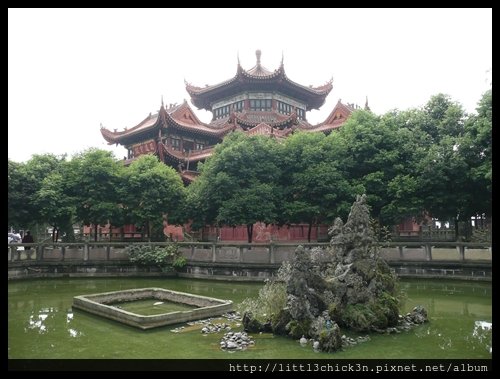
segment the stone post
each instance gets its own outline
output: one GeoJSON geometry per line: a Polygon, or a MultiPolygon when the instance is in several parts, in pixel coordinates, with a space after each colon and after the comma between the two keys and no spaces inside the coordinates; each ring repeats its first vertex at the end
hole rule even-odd
{"type": "Polygon", "coordinates": [[[467,249],[467,247],[463,245],[458,246],[459,248],[459,252],[460,260],[463,261],[465,260],[465,252],[467,249]]]}
{"type": "Polygon", "coordinates": [[[400,259],[403,260],[404,260],[404,252],[405,246],[401,245],[399,247],[398,245],[399,255],[400,259]]]}
{"type": "Polygon", "coordinates": [[[275,247],[273,242],[271,242],[269,246],[270,258],[269,264],[274,264],[275,262],[275,247]]]}
{"type": "Polygon", "coordinates": [[[35,256],[35,257],[37,261],[41,261],[42,259],[41,254],[42,256],[42,249],[41,245],[37,245],[35,248],[36,255],[35,256]]]}
{"type": "Polygon", "coordinates": [[[432,247],[434,247],[430,244],[425,244],[424,247],[426,255],[426,260],[428,261],[432,261],[432,247]]]}
{"type": "Polygon", "coordinates": [[[89,259],[89,247],[87,243],[84,243],[83,250],[83,259],[84,261],[88,261],[89,259]]]}
{"type": "Polygon", "coordinates": [[[16,259],[15,260],[17,249],[17,248],[13,246],[9,246],[9,251],[10,255],[9,260],[11,261],[15,261],[16,259]]]}
{"type": "Polygon", "coordinates": [[[216,262],[216,243],[212,243],[212,262],[216,262]]]}
{"type": "Polygon", "coordinates": [[[246,249],[242,246],[240,246],[238,250],[238,254],[239,254],[238,258],[238,262],[241,263],[243,262],[244,249],[246,249]]]}

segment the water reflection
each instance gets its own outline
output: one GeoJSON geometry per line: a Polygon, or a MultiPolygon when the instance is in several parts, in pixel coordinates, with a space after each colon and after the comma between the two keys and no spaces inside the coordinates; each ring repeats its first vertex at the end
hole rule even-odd
{"type": "Polygon", "coordinates": [[[38,307],[39,301],[32,300],[30,301],[20,301],[16,303],[18,309],[29,309],[28,318],[25,324],[24,331],[26,333],[36,332],[39,334],[55,334],[62,330],[66,331],[70,337],[76,338],[84,334],[76,328],[70,325],[74,319],[74,314],[71,308],[68,308],[65,314],[60,314],[59,309],[64,307],[38,307]],[[65,325],[59,322],[59,318],[65,315],[65,325]]]}
{"type": "Polygon", "coordinates": [[[69,328],[68,331],[70,336],[74,338],[76,338],[82,336],[83,334],[82,332],[78,331],[75,329],[69,328]]]}
{"type": "Polygon", "coordinates": [[[38,330],[39,333],[43,333],[47,332],[47,328],[44,322],[48,315],[46,314],[41,314],[35,315],[31,314],[29,318],[28,323],[28,329],[37,330],[38,330]]]}
{"type": "Polygon", "coordinates": [[[471,343],[473,349],[483,349],[491,354],[492,352],[492,323],[485,321],[475,321],[472,333],[472,337],[467,340],[471,343]]]}

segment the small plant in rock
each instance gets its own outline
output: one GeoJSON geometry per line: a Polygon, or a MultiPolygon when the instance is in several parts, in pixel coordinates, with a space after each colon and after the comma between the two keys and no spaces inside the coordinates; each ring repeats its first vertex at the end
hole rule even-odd
{"type": "Polygon", "coordinates": [[[278,315],[282,309],[286,306],[287,297],[286,288],[286,282],[290,279],[291,269],[290,263],[285,261],[280,268],[276,276],[271,279],[267,279],[264,286],[259,290],[259,294],[257,298],[248,298],[238,305],[237,308],[241,313],[250,312],[259,322],[264,323],[270,319],[278,315]]]}

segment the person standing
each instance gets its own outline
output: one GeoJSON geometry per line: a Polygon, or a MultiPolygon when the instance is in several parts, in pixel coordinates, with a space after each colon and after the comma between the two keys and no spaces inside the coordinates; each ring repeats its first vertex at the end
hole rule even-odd
{"type": "MultiPolygon", "coordinates": [[[[22,243],[34,243],[34,239],[29,230],[27,230],[23,238],[22,239],[22,243]]],[[[27,246],[26,248],[25,246],[25,250],[29,251],[31,248],[31,246],[27,246]]]]}

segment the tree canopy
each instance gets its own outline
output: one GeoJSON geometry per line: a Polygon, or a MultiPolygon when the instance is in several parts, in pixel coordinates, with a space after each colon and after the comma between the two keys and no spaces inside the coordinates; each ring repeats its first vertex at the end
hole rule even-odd
{"type": "Polygon", "coordinates": [[[144,227],[148,230],[148,235],[151,236],[151,231],[153,227],[162,231],[163,229],[163,217],[168,218],[168,222],[175,224],[185,221],[183,213],[185,197],[185,190],[181,178],[175,170],[158,161],[157,157],[150,155],[143,155],[136,160],[125,170],[120,189],[121,207],[125,213],[127,218],[137,225],[144,227]]]}
{"type": "Polygon", "coordinates": [[[252,241],[253,226],[255,222],[274,223],[278,220],[277,208],[279,208],[280,192],[276,179],[280,177],[280,167],[278,163],[278,146],[276,140],[262,136],[248,137],[240,132],[236,132],[229,136],[216,148],[213,156],[200,169],[201,175],[195,184],[189,187],[191,192],[189,199],[193,201],[192,208],[197,210],[192,216],[195,221],[195,225],[212,224],[235,226],[243,224],[247,225],[248,241],[252,241]]]}

